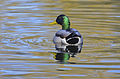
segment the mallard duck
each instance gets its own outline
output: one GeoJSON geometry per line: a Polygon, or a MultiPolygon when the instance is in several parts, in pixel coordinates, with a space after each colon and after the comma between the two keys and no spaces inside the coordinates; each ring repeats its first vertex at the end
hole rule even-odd
{"type": "Polygon", "coordinates": [[[60,24],[62,26],[62,30],[61,28],[58,32],[57,31],[53,39],[54,44],[59,44],[72,45],[77,45],[81,44],[82,46],[83,42],[83,38],[79,32],[75,29],[74,28],[70,28],[70,21],[68,17],[66,15],[62,14],[58,16],[55,22],[50,23],[53,24],[60,24]]]}

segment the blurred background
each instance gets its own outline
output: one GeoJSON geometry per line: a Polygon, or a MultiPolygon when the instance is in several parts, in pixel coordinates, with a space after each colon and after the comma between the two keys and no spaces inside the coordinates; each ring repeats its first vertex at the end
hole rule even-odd
{"type": "Polygon", "coordinates": [[[84,79],[120,79],[120,23],[120,0],[0,0],[0,7],[0,78],[3,79],[84,79]],[[59,14],[64,14],[70,17],[71,23],[71,27],[77,29],[82,35],[84,39],[84,43],[83,47],[82,52],[73,57],[68,58],[68,63],[61,64],[57,62],[55,56],[57,51],[52,41],[54,35],[61,27],[58,25],[50,25],[49,23],[54,21],[59,14]]]}

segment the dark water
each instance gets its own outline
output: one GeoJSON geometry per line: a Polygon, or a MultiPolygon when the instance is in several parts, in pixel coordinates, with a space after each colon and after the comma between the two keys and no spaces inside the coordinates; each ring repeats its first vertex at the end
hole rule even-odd
{"type": "MultiPolygon", "coordinates": [[[[0,7],[0,79],[84,79],[120,79],[120,0],[0,0],[0,7]],[[72,27],[80,31],[83,36],[84,40],[84,44],[82,52],[75,55],[75,57],[69,57],[69,54],[65,53],[64,54],[67,58],[64,63],[59,63],[61,62],[56,61],[56,57],[58,54],[52,41],[55,32],[60,29],[59,25],[49,25],[49,23],[54,21],[59,14],[64,14],[68,15],[71,21],[71,27],[72,27]]],[[[60,55],[63,56],[63,54],[60,55]]]]}

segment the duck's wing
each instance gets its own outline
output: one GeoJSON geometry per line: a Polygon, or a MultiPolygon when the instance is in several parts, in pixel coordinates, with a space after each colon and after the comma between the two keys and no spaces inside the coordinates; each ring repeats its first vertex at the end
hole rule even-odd
{"type": "Polygon", "coordinates": [[[71,28],[70,31],[71,32],[70,35],[69,34],[66,38],[66,40],[69,42],[73,42],[71,43],[78,42],[78,39],[76,38],[79,38],[80,44],[83,45],[83,38],[81,34],[79,33],[80,32],[75,29],[71,28]],[[69,40],[70,41],[68,41],[68,40],[69,40]]]}
{"type": "Polygon", "coordinates": [[[79,33],[80,32],[75,29],[71,28],[69,31],[70,33],[66,38],[66,39],[74,37],[78,37],[82,38],[82,35],[79,33]]]}
{"type": "Polygon", "coordinates": [[[61,38],[72,37],[77,36],[81,37],[81,34],[75,29],[71,28],[68,30],[62,30],[62,29],[55,33],[57,34],[54,35],[61,37],[61,38]]]}
{"type": "Polygon", "coordinates": [[[72,37],[77,36],[81,37],[81,33],[80,35],[79,31],[75,30],[77,29],[71,28],[70,30],[72,37]]]}
{"type": "Polygon", "coordinates": [[[65,38],[71,34],[71,32],[66,30],[58,30],[60,31],[56,32],[55,36],[63,38],[65,38]]]}

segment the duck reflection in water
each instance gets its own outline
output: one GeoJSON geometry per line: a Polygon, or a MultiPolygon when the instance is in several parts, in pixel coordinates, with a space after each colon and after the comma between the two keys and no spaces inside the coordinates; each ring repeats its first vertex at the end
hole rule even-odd
{"type": "Polygon", "coordinates": [[[54,57],[57,61],[58,59],[58,63],[69,63],[67,61],[71,58],[69,57],[74,57],[79,53],[80,53],[82,49],[82,45],[61,45],[57,44],[56,46],[55,44],[55,47],[58,52],[54,53],[54,57]]]}

